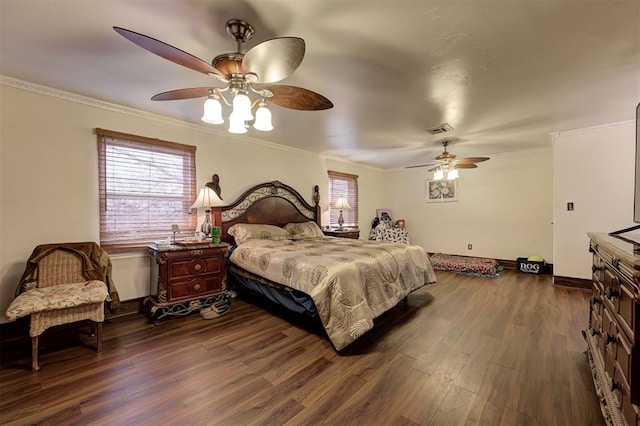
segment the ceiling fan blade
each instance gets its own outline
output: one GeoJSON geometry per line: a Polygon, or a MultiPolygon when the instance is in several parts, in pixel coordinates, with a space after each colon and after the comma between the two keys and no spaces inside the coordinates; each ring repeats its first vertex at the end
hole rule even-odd
{"type": "Polygon", "coordinates": [[[454,166],[454,168],[463,169],[468,169],[477,168],[479,167],[475,164],[471,163],[455,163],[454,166]]]}
{"type": "Polygon", "coordinates": [[[244,74],[249,73],[255,73],[258,77],[258,82],[263,83],[271,83],[279,81],[291,75],[298,67],[302,61],[305,53],[305,43],[303,39],[295,37],[283,37],[265,41],[255,46],[245,53],[242,63],[242,71],[244,74]]]}
{"type": "Polygon", "coordinates": [[[486,161],[490,159],[489,157],[465,157],[467,158],[458,159],[457,162],[460,163],[476,163],[486,161]]]}
{"type": "Polygon", "coordinates": [[[269,85],[260,89],[267,90],[273,93],[273,97],[267,98],[268,101],[285,108],[297,110],[309,110],[309,111],[330,109],[334,106],[331,101],[325,97],[317,93],[310,90],[294,86],[284,85],[269,85]]]}
{"type": "Polygon", "coordinates": [[[420,165],[416,165],[406,166],[404,167],[405,169],[418,168],[426,167],[432,165],[430,164],[422,164],[420,165]]]}
{"type": "Polygon", "coordinates": [[[137,45],[159,56],[175,63],[205,74],[213,75],[215,77],[222,80],[227,80],[218,70],[208,63],[190,54],[163,42],[145,35],[119,27],[112,28],[121,35],[137,45]]]}
{"type": "Polygon", "coordinates": [[[204,97],[208,96],[211,89],[210,87],[197,87],[195,88],[191,88],[179,89],[160,93],[153,96],[150,100],[157,101],[178,100],[195,98],[204,97]]]}

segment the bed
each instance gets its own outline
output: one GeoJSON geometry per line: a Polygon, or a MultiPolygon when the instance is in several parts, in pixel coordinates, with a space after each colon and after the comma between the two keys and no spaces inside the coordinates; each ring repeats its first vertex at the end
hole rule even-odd
{"type": "Polygon", "coordinates": [[[403,244],[347,239],[324,236],[320,227],[319,186],[313,188],[313,204],[309,203],[293,188],[276,180],[254,186],[229,205],[214,209],[215,223],[221,225],[221,239],[232,245],[229,260],[228,277],[233,287],[241,293],[245,291],[264,297],[293,312],[319,319],[336,350],[340,351],[373,327],[373,320],[399,303],[411,292],[437,280],[428,256],[421,247],[403,244]]]}

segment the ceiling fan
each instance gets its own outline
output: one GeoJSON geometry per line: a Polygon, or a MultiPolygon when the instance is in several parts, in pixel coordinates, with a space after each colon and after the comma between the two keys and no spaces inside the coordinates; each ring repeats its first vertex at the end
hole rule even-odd
{"type": "Polygon", "coordinates": [[[267,131],[272,129],[270,112],[265,103],[269,102],[288,109],[313,111],[329,109],[334,106],[329,99],[313,91],[295,86],[270,84],[284,79],[292,74],[301,63],[305,53],[305,41],[300,37],[283,37],[266,40],[242,54],[242,45],[253,37],[254,29],[249,23],[238,19],[232,19],[226,22],[227,33],[237,42],[237,51],[232,53],[224,53],[215,57],[210,64],[184,51],[151,37],[120,27],[112,27],[116,32],[137,45],[159,56],[178,64],[210,76],[223,85],[222,87],[197,87],[172,90],[154,95],[151,99],[155,101],[178,100],[203,97],[207,97],[204,108],[203,121],[214,124],[223,124],[221,99],[228,106],[233,107],[233,111],[229,117],[229,131],[233,133],[246,133],[249,122],[253,121],[253,127],[258,130],[267,131]],[[223,96],[223,92],[230,92],[233,97],[231,102],[223,96]],[[252,108],[258,105],[254,118],[252,108]],[[253,100],[250,95],[258,99],[253,100]]]}
{"type": "Polygon", "coordinates": [[[468,157],[458,159],[455,154],[449,153],[447,150],[450,141],[444,140],[440,143],[443,145],[444,149],[443,153],[435,157],[434,159],[437,163],[409,166],[404,167],[407,168],[415,168],[431,166],[436,166],[427,170],[430,172],[434,171],[434,180],[444,179],[446,173],[447,179],[454,179],[458,176],[457,169],[468,169],[477,168],[477,163],[489,160],[489,157],[468,157]]]}

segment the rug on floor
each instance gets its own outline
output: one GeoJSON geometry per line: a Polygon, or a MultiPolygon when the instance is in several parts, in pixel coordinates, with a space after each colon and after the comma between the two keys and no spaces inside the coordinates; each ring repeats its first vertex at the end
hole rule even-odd
{"type": "Polygon", "coordinates": [[[449,271],[464,274],[484,277],[495,278],[505,268],[499,265],[497,260],[488,258],[472,257],[452,255],[437,253],[433,253],[430,257],[434,270],[449,271]]]}

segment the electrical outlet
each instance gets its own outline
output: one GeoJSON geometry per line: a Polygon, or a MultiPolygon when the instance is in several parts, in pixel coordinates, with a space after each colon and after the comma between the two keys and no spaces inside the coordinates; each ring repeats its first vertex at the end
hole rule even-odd
{"type": "Polygon", "coordinates": [[[468,245],[468,250],[472,250],[472,245],[470,242],[468,245]]]}
{"type": "Polygon", "coordinates": [[[574,203],[572,202],[567,202],[567,211],[573,211],[574,209],[574,203]]]}

